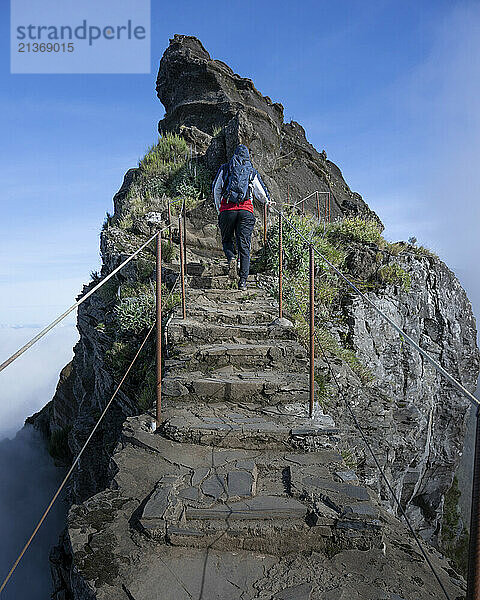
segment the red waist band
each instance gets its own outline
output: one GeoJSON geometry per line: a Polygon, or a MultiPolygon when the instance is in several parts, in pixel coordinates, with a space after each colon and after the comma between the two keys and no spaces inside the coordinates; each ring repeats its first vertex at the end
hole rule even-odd
{"type": "Polygon", "coordinates": [[[249,211],[253,213],[254,211],[253,205],[251,199],[247,199],[239,203],[229,202],[224,198],[222,198],[220,207],[219,212],[235,210],[245,210],[249,211]]]}

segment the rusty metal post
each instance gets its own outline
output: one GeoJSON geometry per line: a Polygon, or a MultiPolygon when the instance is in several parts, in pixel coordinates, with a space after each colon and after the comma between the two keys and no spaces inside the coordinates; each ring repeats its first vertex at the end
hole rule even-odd
{"type": "Polygon", "coordinates": [[[185,285],[185,278],[184,255],[183,239],[182,228],[182,215],[180,214],[178,218],[179,241],[180,245],[180,272],[181,282],[182,304],[182,315],[184,320],[186,317],[186,308],[185,285]]]}
{"type": "Polygon", "coordinates": [[[328,195],[328,221],[330,224],[331,220],[331,192],[329,192],[328,195]]]}
{"type": "Polygon", "coordinates": [[[279,318],[283,318],[283,290],[282,288],[283,282],[283,233],[282,212],[279,215],[279,265],[278,270],[279,286],[279,318]]]}
{"type": "Polygon", "coordinates": [[[320,192],[316,191],[316,201],[317,215],[317,219],[319,222],[321,218],[320,211],[320,206],[319,193],[320,192]]]}
{"type": "Polygon", "coordinates": [[[309,312],[310,354],[310,374],[309,397],[309,415],[312,419],[314,408],[314,386],[315,382],[314,377],[315,352],[314,329],[314,249],[312,244],[309,245],[309,289],[310,293],[309,312]]]}
{"type": "Polygon", "coordinates": [[[171,245],[172,243],[172,223],[171,208],[170,201],[169,197],[167,201],[168,213],[168,221],[169,241],[171,245]]]}
{"type": "Polygon", "coordinates": [[[161,392],[162,380],[162,276],[161,253],[161,232],[158,231],[156,241],[156,426],[159,427],[161,419],[161,406],[162,396],[161,392]]]}
{"type": "Polygon", "coordinates": [[[263,207],[263,235],[264,247],[266,246],[267,236],[267,204],[265,203],[263,207]]]}
{"type": "Polygon", "coordinates": [[[185,272],[187,272],[187,237],[186,216],[186,209],[185,202],[184,200],[183,207],[183,244],[184,262],[185,272]]]}
{"type": "Polygon", "coordinates": [[[469,553],[468,562],[467,587],[466,600],[477,600],[480,596],[480,550],[479,546],[480,542],[480,447],[480,405],[476,412],[476,435],[474,455],[473,476],[470,527],[469,553]]]}

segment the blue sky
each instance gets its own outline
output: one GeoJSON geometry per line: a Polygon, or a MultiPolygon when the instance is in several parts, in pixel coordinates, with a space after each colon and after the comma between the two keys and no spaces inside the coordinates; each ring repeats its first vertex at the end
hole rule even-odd
{"type": "Polygon", "coordinates": [[[391,239],[405,239],[414,234],[421,243],[435,249],[460,276],[476,306],[480,308],[480,289],[476,281],[476,269],[479,177],[476,163],[479,151],[479,77],[477,64],[480,47],[480,2],[434,0],[306,2],[265,1],[152,2],[152,69],[149,75],[10,75],[9,70],[9,2],[1,0],[0,106],[3,228],[0,244],[0,324],[43,324],[69,305],[99,263],[98,234],[106,211],[112,211],[111,199],[128,168],[135,165],[149,144],[156,140],[156,126],[164,111],[154,92],[159,59],[174,33],[196,34],[213,57],[225,61],[239,74],[252,78],[258,90],[284,105],[286,120],[295,119],[305,127],[308,139],[341,168],[348,184],[378,212],[391,239]]]}

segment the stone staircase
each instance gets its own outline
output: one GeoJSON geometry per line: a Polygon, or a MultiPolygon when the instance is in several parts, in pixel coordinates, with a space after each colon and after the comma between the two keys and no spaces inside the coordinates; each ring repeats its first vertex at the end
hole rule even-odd
{"type": "Polygon", "coordinates": [[[345,548],[369,549],[382,546],[381,525],[367,489],[359,485],[355,473],[347,468],[336,448],[336,428],[333,419],[316,406],[315,419],[308,419],[308,363],[305,349],[297,342],[292,322],[279,318],[277,305],[267,292],[250,284],[246,291],[235,290],[222,263],[206,259],[189,265],[187,290],[188,318],[183,321],[178,311],[168,325],[168,340],[173,352],[166,362],[167,373],[163,382],[164,422],[154,435],[175,443],[175,460],[170,473],[164,474],[144,502],[139,522],[144,534],[157,542],[186,547],[258,551],[276,555],[345,548]]]}

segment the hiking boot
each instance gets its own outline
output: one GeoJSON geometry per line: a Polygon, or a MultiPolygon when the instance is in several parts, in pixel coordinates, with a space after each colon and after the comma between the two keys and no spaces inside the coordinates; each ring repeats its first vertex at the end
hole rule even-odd
{"type": "Polygon", "coordinates": [[[238,285],[238,289],[243,291],[247,289],[246,282],[246,280],[244,279],[240,279],[238,285]]]}
{"type": "Polygon", "coordinates": [[[234,281],[237,277],[237,261],[235,257],[228,262],[228,277],[234,281]]]}

